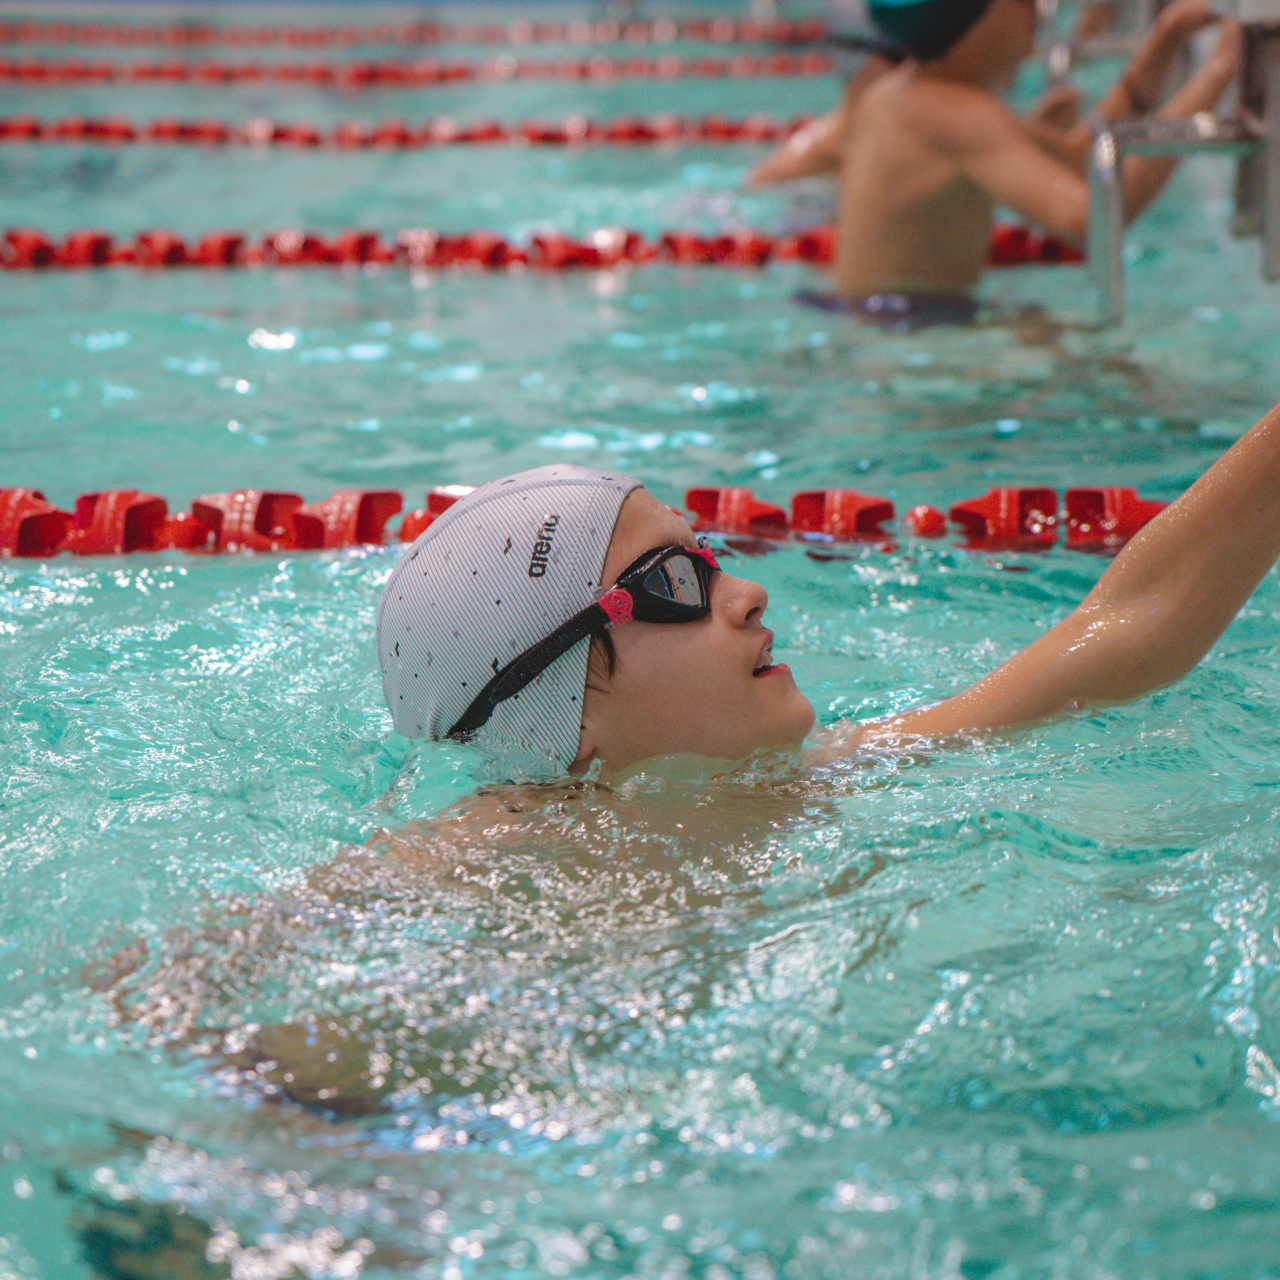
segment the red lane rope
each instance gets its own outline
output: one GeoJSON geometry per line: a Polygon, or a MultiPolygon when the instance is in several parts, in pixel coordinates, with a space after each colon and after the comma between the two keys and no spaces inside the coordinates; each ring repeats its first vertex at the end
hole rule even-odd
{"type": "Polygon", "coordinates": [[[140,144],[219,145],[281,145],[317,148],[422,148],[443,145],[521,142],[539,145],[606,144],[770,143],[784,140],[813,119],[807,115],[786,122],[759,113],[740,120],[711,115],[696,119],[670,115],[597,121],[578,115],[559,121],[532,119],[507,123],[494,120],[463,122],[441,116],[416,125],[395,118],[372,124],[346,121],[326,130],[310,123],[288,123],[259,118],[239,125],[215,119],[186,120],[159,118],[143,123],[120,117],[101,118],[76,116],[47,121],[31,116],[0,118],[0,142],[52,142],[109,145],[140,144]]]}
{"type": "MultiPolygon", "coordinates": [[[[459,267],[502,269],[530,267],[544,270],[593,269],[658,262],[673,264],[762,267],[773,258],[827,264],[834,258],[834,228],[818,227],[777,237],[745,228],[710,237],[679,229],[665,233],[654,243],[633,231],[603,227],[579,241],[553,231],[533,235],[527,243],[517,245],[492,232],[480,230],[451,235],[423,228],[402,231],[386,242],[378,232],[356,229],[340,232],[330,239],[297,228],[271,233],[255,244],[234,230],[209,233],[193,244],[166,230],[141,231],[130,242],[119,243],[106,231],[88,229],[72,232],[60,243],[34,229],[10,228],[0,240],[0,268],[13,270],[61,268],[76,269],[129,265],[147,268],[270,266],[348,266],[382,264],[425,269],[459,267]]],[[[1000,226],[994,229],[989,255],[991,266],[1080,262],[1083,257],[1075,249],[1049,237],[1040,238],[1021,227],[1000,226]]]]}
{"type": "Polygon", "coordinates": [[[218,84],[271,81],[352,89],[425,86],[460,82],[547,79],[605,82],[623,79],[806,77],[828,74],[834,65],[830,56],[822,51],[782,52],[760,56],[739,54],[728,58],[665,56],[612,58],[603,55],[536,60],[503,55],[483,63],[445,62],[434,59],[291,63],[165,61],[129,64],[37,59],[0,60],[0,79],[29,85],[80,83],[175,83],[218,84]]]}
{"type": "MultiPolygon", "coordinates": [[[[383,544],[387,522],[405,506],[401,493],[393,490],[340,490],[322,502],[308,503],[296,493],[241,489],[199,497],[188,512],[170,515],[164,498],[131,488],[78,495],[72,513],[57,509],[38,489],[0,487],[0,556],[47,557],[64,550],[83,555],[119,554],[176,548],[194,552],[293,551],[383,544]]],[[[1048,487],[992,488],[985,496],[954,503],[948,514],[972,550],[1044,550],[1054,545],[1064,527],[1068,549],[1114,553],[1167,504],[1140,498],[1133,488],[1069,488],[1060,507],[1057,491],[1048,487]]],[[[684,501],[694,530],[726,534],[733,549],[755,554],[790,536],[806,544],[815,558],[831,558],[837,543],[870,542],[887,551],[897,545],[883,525],[896,517],[892,500],[847,489],[810,490],[792,495],[790,510],[755,498],[749,487],[701,487],[687,490],[684,501]]],[[[451,485],[432,488],[423,507],[408,512],[399,526],[400,541],[411,541],[473,486],[451,485]]],[[[946,535],[948,517],[930,505],[909,509],[902,523],[916,537],[934,538],[946,535]]]]}
{"type": "Polygon", "coordinates": [[[706,43],[808,43],[822,40],[828,32],[823,19],[762,21],[721,19],[682,22],[664,18],[651,21],[579,21],[564,23],[443,24],[423,22],[392,25],[296,26],[262,26],[218,25],[196,22],[165,25],[97,22],[27,21],[0,23],[0,43],[83,44],[126,46],[207,47],[264,47],[282,45],[300,48],[353,47],[364,45],[414,46],[447,43],[470,44],[573,44],[577,45],[670,43],[678,39],[706,43]]]}

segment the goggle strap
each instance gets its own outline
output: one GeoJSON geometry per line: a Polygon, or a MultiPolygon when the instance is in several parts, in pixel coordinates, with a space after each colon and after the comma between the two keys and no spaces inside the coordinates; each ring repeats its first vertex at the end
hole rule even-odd
{"type": "Polygon", "coordinates": [[[500,703],[516,695],[556,660],[595,630],[610,623],[610,614],[598,604],[594,604],[559,626],[544,639],[522,653],[494,675],[444,737],[453,740],[465,741],[486,724],[500,703]]]}
{"type": "MultiPolygon", "coordinates": [[[[520,654],[495,675],[472,701],[459,719],[445,735],[446,739],[466,741],[487,723],[500,703],[516,695],[562,655],[598,628],[626,624],[634,619],[635,594],[626,587],[618,585],[603,594],[599,602],[585,609],[559,626],[545,638],[520,654]]],[[[720,567],[708,548],[673,547],[661,549],[659,555],[649,552],[639,557],[618,576],[620,583],[641,568],[670,557],[662,554],[684,552],[696,557],[706,565],[707,575],[720,567]]],[[[680,621],[686,619],[678,615],[651,617],[651,621],[680,621]]]]}

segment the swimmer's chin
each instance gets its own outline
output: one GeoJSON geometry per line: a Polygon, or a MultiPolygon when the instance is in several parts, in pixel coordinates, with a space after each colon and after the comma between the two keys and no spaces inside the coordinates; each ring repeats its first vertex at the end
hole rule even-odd
{"type": "Polygon", "coordinates": [[[681,793],[690,789],[697,790],[726,779],[740,779],[746,775],[776,776],[793,774],[799,765],[801,744],[783,747],[762,747],[741,758],[714,757],[692,753],[678,753],[652,757],[611,770],[596,762],[579,776],[585,780],[596,782],[623,796],[653,793],[681,793]]]}
{"type": "Polygon", "coordinates": [[[817,718],[811,715],[804,731],[785,740],[758,746],[739,756],[715,756],[692,752],[680,752],[658,755],[614,765],[598,757],[575,762],[568,772],[575,778],[605,783],[615,788],[633,784],[643,791],[645,782],[710,780],[728,774],[759,769],[768,772],[794,769],[800,760],[817,718]]]}

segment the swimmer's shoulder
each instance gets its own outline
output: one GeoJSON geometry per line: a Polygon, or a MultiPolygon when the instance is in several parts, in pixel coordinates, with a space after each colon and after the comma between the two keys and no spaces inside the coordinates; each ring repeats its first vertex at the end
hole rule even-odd
{"type": "Polygon", "coordinates": [[[510,847],[525,847],[545,830],[556,829],[565,817],[578,814],[598,802],[599,784],[566,778],[558,782],[540,785],[502,784],[482,787],[430,818],[413,821],[396,830],[382,832],[373,843],[378,852],[401,862],[434,869],[470,858],[484,859],[497,850],[510,847]]]}
{"type": "Polygon", "coordinates": [[[959,158],[1026,137],[1025,126],[999,97],[982,87],[923,74],[912,64],[906,64],[873,84],[864,96],[864,112],[884,123],[893,122],[894,126],[937,153],[959,158]]]}

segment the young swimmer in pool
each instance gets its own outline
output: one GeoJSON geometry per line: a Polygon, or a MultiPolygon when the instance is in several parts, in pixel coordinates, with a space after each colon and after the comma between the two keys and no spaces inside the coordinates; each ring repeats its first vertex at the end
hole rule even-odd
{"type": "MultiPolygon", "coordinates": [[[[153,956],[142,938],[110,955],[93,981],[120,1017],[161,1043],[193,1045],[210,1068],[233,1073],[242,1086],[331,1115],[378,1111],[397,1090],[454,1093],[487,1086],[444,1069],[430,1036],[401,1049],[397,982],[414,991],[421,955],[391,960],[385,983],[361,977],[352,994],[379,992],[360,1018],[344,1011],[342,986],[277,1025],[225,1023],[226,1004],[246,978],[265,984],[365,937],[371,918],[421,911],[459,920],[481,912],[497,946],[479,956],[538,975],[542,943],[508,955],[507,924],[522,938],[577,938],[577,924],[619,930],[717,907],[727,897],[767,891],[776,835],[825,819],[834,779],[857,759],[936,749],[1088,708],[1132,700],[1181,678],[1203,657],[1280,554],[1280,405],[1127,545],[1076,610],[1004,665],[956,697],[880,721],[839,723],[813,733],[814,710],[773,652],[763,588],[718,569],[683,520],[626,477],[569,466],[546,467],[489,484],[452,507],[402,555],[384,590],[376,626],[384,687],[398,731],[410,737],[469,740],[496,779],[544,784],[485,787],[434,817],[406,825],[315,869],[278,899],[238,904],[234,921],[175,933],[153,956]],[[654,785],[628,786],[643,763],[654,785]],[[760,754],[759,768],[721,767],[760,754]],[[679,755],[702,758],[702,768],[667,759],[679,755]]],[[[426,985],[443,1021],[455,991],[436,971],[426,985]]],[[[537,1062],[508,1067],[537,1088],[537,1062]]],[[[488,1054],[482,1007],[473,1030],[488,1054]]]]}
{"type": "Polygon", "coordinates": [[[802,764],[830,763],[867,750],[907,749],[1017,728],[1076,710],[1133,700],[1183,677],[1203,657],[1280,554],[1280,406],[1276,407],[1125,548],[1076,610],[1015,657],[957,697],[878,722],[837,724],[812,735],[815,714],[786,665],[775,663],[764,588],[723,571],[683,519],[627,477],[569,466],[548,466],[491,483],[461,500],[422,534],[393,570],[378,607],[377,640],[385,693],[397,730],[407,737],[468,741],[486,757],[495,780],[546,781],[591,771],[605,781],[656,757],[687,755],[737,762],[761,750],[795,751],[808,739],[802,764]]]}
{"type": "MultiPolygon", "coordinates": [[[[865,5],[859,3],[851,20],[858,33],[833,32],[827,39],[838,60],[851,63],[844,75],[845,85],[836,108],[810,121],[756,164],[746,177],[746,186],[773,185],[838,174],[850,143],[857,107],[865,91],[883,76],[902,64],[907,55],[885,42],[861,34],[869,25],[865,5]]],[[[1067,131],[1078,123],[1082,93],[1074,86],[1062,83],[1050,85],[1024,119],[1034,132],[1067,131]]],[[[1080,15],[1074,39],[1085,40],[1109,26],[1112,15],[1095,2],[1080,15]]]]}
{"type": "MultiPolygon", "coordinates": [[[[834,277],[836,297],[805,299],[880,320],[963,322],[977,313],[972,291],[985,265],[995,205],[1005,205],[1059,238],[1081,245],[1087,231],[1088,197],[1085,167],[1091,132],[1087,122],[1067,131],[1034,127],[1014,114],[998,97],[1035,44],[1035,0],[873,0],[869,12],[884,34],[910,55],[899,68],[881,77],[860,96],[842,161],[834,277]]],[[[1220,18],[1205,0],[1177,0],[1162,12],[1125,72],[1095,108],[1097,116],[1112,118],[1147,114],[1157,107],[1169,72],[1195,31],[1220,21],[1219,37],[1209,57],[1155,114],[1165,118],[1182,118],[1212,108],[1237,75],[1242,37],[1238,22],[1220,18]]],[[[1124,213],[1132,221],[1155,198],[1177,164],[1176,157],[1127,157],[1122,170],[1124,213]]]]}

